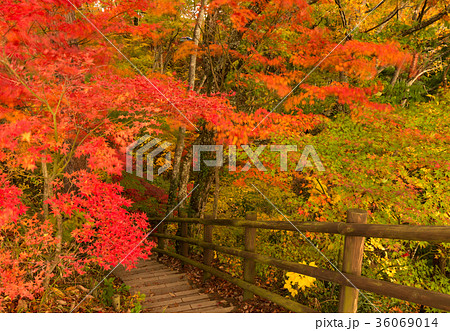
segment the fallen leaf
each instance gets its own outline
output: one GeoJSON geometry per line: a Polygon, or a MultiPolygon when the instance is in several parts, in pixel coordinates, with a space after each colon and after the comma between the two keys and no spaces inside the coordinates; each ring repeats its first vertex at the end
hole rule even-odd
{"type": "Polygon", "coordinates": [[[76,286],[82,291],[85,292],[89,292],[89,290],[81,285],[76,286]]]}

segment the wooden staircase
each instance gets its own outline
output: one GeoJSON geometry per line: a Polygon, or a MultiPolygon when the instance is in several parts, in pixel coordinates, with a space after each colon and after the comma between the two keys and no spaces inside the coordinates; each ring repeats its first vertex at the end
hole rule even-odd
{"type": "Polygon", "coordinates": [[[139,292],[146,295],[146,299],[143,303],[143,312],[160,313],[226,313],[231,312],[234,308],[233,306],[225,307],[220,305],[218,301],[203,293],[197,288],[189,283],[185,274],[171,269],[165,265],[156,261],[156,258],[152,256],[149,260],[139,262],[137,268],[127,271],[121,265],[114,271],[114,275],[122,280],[125,284],[129,286],[132,294],[139,292]]]}

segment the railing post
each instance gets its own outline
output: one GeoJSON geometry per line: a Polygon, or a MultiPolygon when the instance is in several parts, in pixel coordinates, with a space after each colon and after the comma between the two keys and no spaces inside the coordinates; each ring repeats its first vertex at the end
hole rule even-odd
{"type": "MultiPolygon", "coordinates": [[[[166,246],[166,239],[162,238],[158,238],[158,242],[157,247],[162,250],[165,250],[166,246]]],[[[159,232],[163,234],[166,234],[166,224],[167,223],[163,222],[159,225],[158,229],[158,233],[159,232]]],[[[160,259],[163,255],[162,253],[158,253],[157,256],[157,260],[161,260],[160,259]]]]}
{"type": "MultiPolygon", "coordinates": [[[[188,223],[186,222],[180,222],[181,224],[181,236],[186,238],[189,237],[188,232],[188,223]]],[[[189,253],[189,244],[185,242],[182,242],[181,245],[181,255],[185,257],[188,257],[189,253]]]]}
{"type": "MultiPolygon", "coordinates": [[[[203,241],[212,243],[213,235],[213,225],[207,224],[204,225],[203,241]]],[[[211,249],[205,248],[203,251],[203,264],[208,265],[206,266],[211,266],[213,258],[213,250],[211,249]]],[[[203,275],[203,280],[208,280],[211,276],[212,275],[208,272],[204,272],[203,275]]],[[[205,215],[205,220],[209,220],[213,219],[213,215],[205,215]]]]}
{"type": "MultiPolygon", "coordinates": [[[[364,248],[364,237],[350,236],[345,236],[342,272],[356,275],[361,275],[362,264],[364,248]]],[[[359,290],[355,289],[354,287],[342,286],[340,293],[339,307],[338,311],[342,313],[357,313],[358,298],[359,290]]],[[[349,209],[347,212],[347,223],[361,223],[363,224],[367,222],[367,211],[359,209],[349,209]]]]}
{"type": "MultiPolygon", "coordinates": [[[[256,275],[256,263],[254,260],[246,259],[244,257],[243,270],[243,277],[245,281],[254,284],[256,275]]],[[[256,228],[249,227],[245,227],[245,238],[244,236],[245,244],[245,250],[251,252],[255,252],[256,244],[256,228]]],[[[257,221],[257,216],[256,212],[250,212],[246,214],[246,220],[253,221],[257,221]]],[[[244,290],[243,296],[243,300],[250,300],[254,298],[254,293],[244,290]]]]}

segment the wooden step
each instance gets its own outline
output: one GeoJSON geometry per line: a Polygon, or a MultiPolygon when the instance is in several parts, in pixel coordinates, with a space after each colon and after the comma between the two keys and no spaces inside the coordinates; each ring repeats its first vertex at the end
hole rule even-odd
{"type": "Polygon", "coordinates": [[[166,306],[171,305],[175,303],[185,303],[197,301],[202,300],[210,300],[210,299],[206,294],[200,293],[194,293],[192,294],[183,296],[167,298],[164,300],[152,300],[145,304],[146,308],[166,306]]]}
{"type": "Polygon", "coordinates": [[[167,307],[176,303],[180,303],[182,302],[181,298],[172,298],[174,299],[169,299],[164,301],[152,302],[144,303],[142,307],[145,309],[154,309],[162,307],[167,307]]]}
{"type": "MultiPolygon", "coordinates": [[[[182,274],[177,271],[167,270],[160,270],[162,271],[147,273],[146,275],[149,277],[159,277],[167,275],[178,274],[182,274]]],[[[127,277],[126,275],[125,277],[127,277]]]]}
{"type": "Polygon", "coordinates": [[[147,260],[143,260],[139,261],[136,267],[140,269],[141,268],[150,265],[164,265],[160,263],[153,259],[149,259],[147,260]]]}
{"type": "Polygon", "coordinates": [[[174,298],[166,300],[160,300],[152,302],[146,303],[142,307],[146,308],[171,307],[185,303],[191,303],[196,301],[205,300],[210,300],[210,299],[207,295],[203,294],[194,294],[194,295],[183,297],[174,298]]]}
{"type": "Polygon", "coordinates": [[[136,269],[132,269],[127,271],[126,270],[122,270],[119,272],[126,272],[126,273],[135,275],[137,274],[150,273],[158,271],[162,271],[162,270],[166,271],[167,270],[172,270],[162,265],[154,265],[152,266],[148,266],[136,269]]]}
{"type": "Polygon", "coordinates": [[[142,274],[134,275],[130,274],[124,275],[119,276],[123,281],[128,280],[130,281],[138,279],[154,279],[156,278],[169,276],[176,275],[183,275],[183,274],[176,271],[161,271],[163,272],[154,273],[142,274]]]}
{"type": "Polygon", "coordinates": [[[211,299],[208,295],[204,294],[196,294],[198,295],[194,295],[183,297],[181,297],[182,302],[186,302],[187,303],[197,301],[201,299],[206,299],[211,301],[211,299]]]}
{"type": "Polygon", "coordinates": [[[185,280],[181,280],[179,281],[171,282],[155,285],[157,284],[148,285],[150,286],[144,286],[147,288],[152,292],[153,292],[153,290],[170,287],[175,287],[181,285],[185,285],[187,282],[185,280]]]}
{"type": "Polygon", "coordinates": [[[129,286],[145,287],[150,286],[155,286],[165,284],[171,284],[181,282],[181,281],[186,282],[186,280],[182,274],[178,274],[176,275],[171,275],[172,277],[165,276],[160,279],[156,278],[142,278],[129,280],[125,279],[124,282],[129,286]]]}
{"type": "Polygon", "coordinates": [[[169,308],[164,311],[166,312],[186,312],[192,310],[192,309],[196,309],[208,307],[219,307],[217,302],[208,300],[203,301],[191,303],[191,304],[180,305],[179,307],[169,308]]]}
{"type": "Polygon", "coordinates": [[[200,293],[199,289],[189,289],[191,290],[186,290],[170,292],[166,294],[159,295],[155,295],[147,297],[145,301],[152,301],[161,300],[161,301],[170,299],[171,298],[186,296],[197,293],[200,293]]]}
{"type": "MultiPolygon", "coordinates": [[[[138,291],[144,294],[149,295],[152,293],[155,295],[159,295],[166,294],[172,292],[180,291],[185,290],[189,290],[193,287],[186,282],[185,284],[181,284],[176,286],[172,286],[154,289],[150,290],[149,288],[136,288],[135,293],[138,291]]],[[[135,289],[131,288],[130,290],[131,292],[135,289]]]]}
{"type": "MultiPolygon", "coordinates": [[[[191,304],[187,303],[175,303],[168,306],[163,306],[156,308],[151,309],[150,311],[153,312],[182,312],[191,310],[191,304]]],[[[194,302],[196,303],[208,303],[212,302],[208,299],[203,299],[199,301],[194,302]]]]}
{"type": "Polygon", "coordinates": [[[137,269],[139,270],[133,269],[128,271],[124,269],[120,269],[118,268],[113,272],[116,276],[120,278],[125,277],[137,277],[155,273],[163,273],[171,271],[170,269],[162,267],[151,267],[153,268],[149,268],[137,269]]]}
{"type": "Polygon", "coordinates": [[[169,281],[172,279],[186,279],[185,274],[177,273],[175,274],[169,274],[153,277],[148,277],[148,280],[151,281],[169,281]]]}
{"type": "Polygon", "coordinates": [[[229,307],[225,307],[209,308],[205,308],[193,309],[185,313],[227,313],[231,312],[234,308],[233,306],[229,307]]]}

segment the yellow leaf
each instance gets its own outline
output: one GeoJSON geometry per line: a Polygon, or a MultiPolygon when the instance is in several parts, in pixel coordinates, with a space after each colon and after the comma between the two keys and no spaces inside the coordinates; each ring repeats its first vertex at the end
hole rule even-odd
{"type": "Polygon", "coordinates": [[[23,133],[21,136],[22,141],[27,141],[29,144],[31,141],[31,132],[25,132],[27,133],[23,133]]]}
{"type": "Polygon", "coordinates": [[[65,295],[62,291],[56,288],[53,288],[52,290],[56,295],[60,297],[64,297],[65,295]]]}

